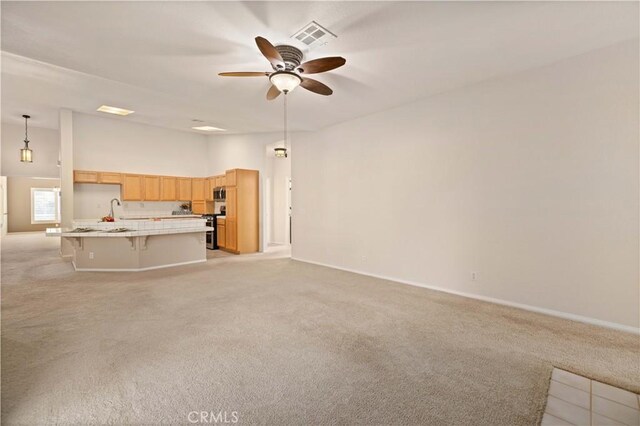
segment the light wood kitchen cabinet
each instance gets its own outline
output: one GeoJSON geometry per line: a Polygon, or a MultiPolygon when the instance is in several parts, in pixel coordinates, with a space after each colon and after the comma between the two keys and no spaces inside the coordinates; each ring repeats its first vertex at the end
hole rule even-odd
{"type": "Polygon", "coordinates": [[[226,187],[226,217],[234,219],[237,217],[237,187],[226,187]]]}
{"type": "Polygon", "coordinates": [[[143,175],[125,174],[124,173],[122,181],[122,201],[142,201],[144,193],[143,192],[144,184],[143,175]]]}
{"type": "Polygon", "coordinates": [[[78,170],[74,170],[74,183],[89,183],[112,184],[121,184],[122,182],[121,173],[109,172],[86,171],[78,170]]]}
{"type": "Polygon", "coordinates": [[[163,201],[174,201],[178,200],[177,193],[177,178],[173,177],[162,176],[160,179],[160,185],[161,195],[160,199],[163,201]]]}
{"type": "Polygon", "coordinates": [[[200,214],[202,215],[207,214],[213,214],[213,211],[214,207],[212,202],[204,201],[192,201],[191,203],[192,209],[192,213],[195,214],[200,214]]]}
{"type": "Polygon", "coordinates": [[[227,217],[225,225],[225,235],[226,233],[225,245],[224,247],[229,250],[237,252],[238,250],[237,220],[228,218],[227,217]]]}
{"type": "Polygon", "coordinates": [[[105,184],[121,184],[122,182],[122,175],[121,173],[109,172],[98,172],[98,183],[105,184]]]}
{"type": "Polygon", "coordinates": [[[88,171],[74,170],[74,183],[98,183],[98,172],[92,171],[88,171]]]}
{"type": "Polygon", "coordinates": [[[143,176],[144,186],[143,185],[144,192],[144,196],[143,200],[148,201],[160,201],[161,191],[161,184],[159,176],[143,176]]]}
{"type": "Polygon", "coordinates": [[[205,200],[209,201],[213,201],[213,191],[216,186],[216,178],[214,177],[210,177],[206,179],[205,190],[205,200]]]}
{"type": "Polygon", "coordinates": [[[192,199],[192,185],[191,178],[177,178],[177,200],[182,201],[188,201],[192,199]]]}
{"type": "Polygon", "coordinates": [[[231,170],[227,170],[225,176],[225,186],[236,186],[237,178],[237,170],[239,169],[235,169],[231,170]]]}
{"type": "Polygon", "coordinates": [[[205,178],[192,178],[192,201],[205,201],[205,178]]]}
{"type": "Polygon", "coordinates": [[[259,206],[258,201],[259,179],[258,171],[254,170],[235,169],[226,172],[226,233],[225,249],[238,254],[256,252],[259,248],[259,206]]]}
{"type": "Polygon", "coordinates": [[[217,226],[217,245],[221,248],[225,248],[226,244],[226,223],[225,219],[217,219],[216,228],[217,226]]]}
{"type": "Polygon", "coordinates": [[[191,205],[192,213],[195,214],[205,214],[205,205],[206,205],[205,201],[192,201],[191,205]]]}
{"type": "Polygon", "coordinates": [[[215,187],[223,187],[225,186],[225,182],[226,180],[224,175],[220,175],[215,177],[215,187]]]}

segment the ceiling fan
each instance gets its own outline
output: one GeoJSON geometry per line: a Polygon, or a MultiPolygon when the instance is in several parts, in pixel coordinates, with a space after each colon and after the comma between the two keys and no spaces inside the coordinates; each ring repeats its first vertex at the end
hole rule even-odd
{"type": "Polygon", "coordinates": [[[286,45],[273,46],[267,39],[258,36],[254,39],[260,51],[271,64],[274,72],[227,72],[219,73],[220,76],[229,77],[262,77],[267,76],[272,84],[266,95],[267,100],[273,100],[282,93],[286,94],[294,89],[299,85],[312,92],[327,96],[332,94],[333,90],[326,85],[316,80],[306,77],[306,74],[317,74],[335,69],[345,64],[346,60],[341,57],[328,57],[316,59],[301,63],[303,56],[302,51],[294,46],[286,45]]]}

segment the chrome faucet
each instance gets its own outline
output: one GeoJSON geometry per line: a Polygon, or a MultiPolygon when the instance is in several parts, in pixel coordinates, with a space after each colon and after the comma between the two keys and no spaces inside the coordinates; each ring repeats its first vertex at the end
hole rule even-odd
{"type": "Polygon", "coordinates": [[[114,217],[114,209],[113,202],[116,201],[118,206],[121,206],[121,203],[118,198],[113,198],[110,202],[110,217],[114,217]]]}

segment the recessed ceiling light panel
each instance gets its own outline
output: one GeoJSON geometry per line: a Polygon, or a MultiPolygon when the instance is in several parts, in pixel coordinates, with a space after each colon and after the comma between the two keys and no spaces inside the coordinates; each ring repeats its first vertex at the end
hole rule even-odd
{"type": "Polygon", "coordinates": [[[195,130],[206,131],[226,131],[226,129],[219,128],[211,126],[206,126],[206,125],[204,126],[199,126],[193,127],[191,128],[195,130]]]}
{"type": "Polygon", "coordinates": [[[135,111],[125,109],[106,105],[101,105],[96,111],[112,114],[123,116],[125,116],[134,113],[135,111]]]}

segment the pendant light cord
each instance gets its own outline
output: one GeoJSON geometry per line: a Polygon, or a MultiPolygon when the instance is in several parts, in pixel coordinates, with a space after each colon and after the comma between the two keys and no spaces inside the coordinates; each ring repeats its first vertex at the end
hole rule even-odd
{"type": "Polygon", "coordinates": [[[28,118],[25,117],[25,139],[24,141],[27,146],[29,142],[28,137],[28,126],[27,124],[28,118]]]}
{"type": "Polygon", "coordinates": [[[284,147],[286,151],[287,145],[287,122],[288,124],[287,115],[287,95],[285,92],[284,97],[284,147]]]}

